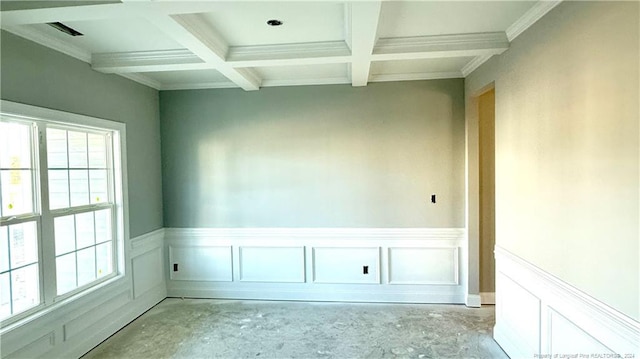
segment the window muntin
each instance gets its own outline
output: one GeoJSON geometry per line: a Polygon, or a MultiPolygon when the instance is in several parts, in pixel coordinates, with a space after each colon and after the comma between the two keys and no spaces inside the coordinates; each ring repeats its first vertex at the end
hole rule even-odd
{"type": "Polygon", "coordinates": [[[0,289],[0,320],[23,312],[41,304],[40,285],[40,273],[38,231],[40,217],[37,211],[37,189],[35,182],[37,172],[34,145],[34,128],[32,124],[21,122],[10,122],[4,119],[0,122],[0,219],[0,289]]]}
{"type": "Polygon", "coordinates": [[[124,125],[113,122],[3,101],[0,116],[0,318],[3,326],[30,315],[36,311],[84,291],[114,277],[124,276],[123,245],[125,230],[123,186],[125,177],[120,159],[123,145],[124,125]]]}

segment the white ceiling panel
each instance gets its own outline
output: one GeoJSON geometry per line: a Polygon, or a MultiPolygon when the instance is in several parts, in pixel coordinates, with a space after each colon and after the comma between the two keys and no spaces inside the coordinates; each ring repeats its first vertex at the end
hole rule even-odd
{"type": "Polygon", "coordinates": [[[371,75],[390,74],[402,74],[425,73],[452,72],[459,71],[474,58],[470,57],[457,57],[455,58],[440,58],[430,59],[410,60],[388,61],[383,61],[373,62],[371,65],[371,75]]]}
{"type": "Polygon", "coordinates": [[[344,4],[333,2],[304,2],[300,3],[268,2],[237,2],[235,3],[223,3],[214,12],[201,14],[219,34],[232,46],[267,45],[344,40],[344,4]],[[283,25],[276,27],[267,26],[266,22],[271,19],[281,20],[283,25]]]}
{"type": "Polygon", "coordinates": [[[452,34],[491,32],[504,31],[517,20],[537,2],[533,1],[496,1],[492,2],[480,1],[473,2],[443,1],[429,1],[425,2],[407,1],[383,2],[380,18],[380,25],[378,29],[378,37],[383,38],[422,36],[452,34]]]}
{"type": "Polygon", "coordinates": [[[151,24],[144,19],[136,18],[126,18],[115,20],[81,21],[69,21],[64,24],[80,32],[84,36],[70,36],[46,24],[26,25],[36,29],[47,35],[81,48],[91,53],[118,52],[143,51],[177,49],[184,48],[180,44],[160,32],[151,24]]]}

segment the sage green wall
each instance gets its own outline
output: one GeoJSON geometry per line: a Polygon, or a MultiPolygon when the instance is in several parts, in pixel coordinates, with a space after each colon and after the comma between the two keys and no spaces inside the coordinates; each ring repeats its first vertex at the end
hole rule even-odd
{"type": "Polygon", "coordinates": [[[363,89],[345,85],[265,88],[255,93],[232,89],[179,91],[161,91],[160,96],[164,202],[164,222],[166,227],[464,227],[464,108],[463,79],[388,83],[373,83],[363,89]],[[430,203],[431,193],[437,194],[437,204],[430,203]]]}
{"type": "Polygon", "coordinates": [[[93,71],[89,64],[3,31],[1,35],[1,50],[0,95],[1,99],[37,106],[107,119],[126,123],[128,154],[127,152],[129,202],[130,236],[134,237],[162,227],[162,194],[160,152],[160,141],[158,91],[115,75],[107,75],[93,71]]]}
{"type": "Polygon", "coordinates": [[[640,257],[639,106],[639,53],[639,2],[563,2],[512,42],[510,49],[479,68],[466,79],[467,122],[477,124],[476,96],[481,88],[495,80],[496,112],[496,244],[502,247],[636,320],[640,320],[640,257]]]}

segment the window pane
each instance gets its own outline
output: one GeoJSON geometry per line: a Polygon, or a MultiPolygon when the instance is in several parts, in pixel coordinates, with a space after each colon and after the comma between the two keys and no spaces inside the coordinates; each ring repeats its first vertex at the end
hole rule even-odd
{"type": "Polygon", "coordinates": [[[65,208],[69,207],[69,185],[68,170],[49,170],[49,193],[50,209],[54,209],[65,208]]]}
{"type": "Polygon", "coordinates": [[[57,294],[60,295],[69,292],[77,287],[76,282],[76,252],[61,256],[56,258],[56,272],[57,294]]]}
{"type": "Polygon", "coordinates": [[[9,233],[11,268],[15,268],[37,262],[38,260],[37,233],[37,227],[36,222],[28,222],[9,226],[9,233]]]}
{"type": "Polygon", "coordinates": [[[8,227],[3,225],[0,229],[0,272],[3,272],[9,270],[9,252],[8,227]]]}
{"type": "Polygon", "coordinates": [[[33,212],[33,199],[32,170],[0,170],[0,183],[2,183],[2,212],[4,216],[24,214],[33,212]]]}
{"type": "Polygon", "coordinates": [[[107,242],[96,246],[96,262],[97,266],[96,270],[98,278],[105,276],[113,272],[112,261],[113,242],[107,242]]]}
{"type": "Polygon", "coordinates": [[[89,158],[89,167],[94,168],[106,168],[106,144],[104,135],[88,134],[89,158]]]}
{"type": "Polygon", "coordinates": [[[96,243],[100,243],[106,241],[111,240],[111,208],[106,210],[102,210],[95,212],[95,223],[96,239],[96,243]]]}
{"type": "Polygon", "coordinates": [[[70,203],[72,207],[75,206],[85,205],[89,204],[88,172],[87,170],[69,170],[71,194],[70,199],[70,203]]]}
{"type": "Polygon", "coordinates": [[[68,131],[69,162],[69,168],[87,168],[88,164],[87,141],[87,133],[68,131]]]}
{"type": "Polygon", "coordinates": [[[91,247],[77,252],[78,270],[78,287],[91,282],[96,279],[96,272],[95,274],[96,266],[95,247],[91,247]]]}
{"type": "Polygon", "coordinates": [[[30,125],[12,123],[0,122],[0,168],[9,168],[16,169],[21,168],[25,169],[32,168],[31,163],[31,129],[30,125]]]}
{"type": "Polygon", "coordinates": [[[47,128],[47,148],[48,168],[67,168],[67,144],[66,131],[62,130],[47,128]]]}
{"type": "Polygon", "coordinates": [[[101,203],[108,202],[107,185],[107,170],[90,170],[90,177],[91,203],[101,203]]]}
{"type": "Polygon", "coordinates": [[[30,308],[36,306],[40,303],[39,296],[38,264],[34,264],[11,272],[12,284],[12,290],[13,312],[15,314],[30,308]]]}
{"type": "Polygon", "coordinates": [[[86,247],[95,244],[94,229],[94,216],[93,212],[89,212],[76,215],[76,243],[78,249],[86,247]]]}
{"type": "Polygon", "coordinates": [[[11,314],[11,300],[10,279],[10,275],[8,272],[0,275],[0,320],[9,317],[11,314]]]}
{"type": "Polygon", "coordinates": [[[75,241],[75,227],[74,218],[73,214],[68,216],[58,217],[54,219],[55,241],[55,251],[57,256],[66,253],[76,250],[75,241]]]}

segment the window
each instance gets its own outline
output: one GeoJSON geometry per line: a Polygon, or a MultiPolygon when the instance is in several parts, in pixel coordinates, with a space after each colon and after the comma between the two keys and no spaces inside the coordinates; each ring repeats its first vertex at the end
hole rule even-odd
{"type": "Polygon", "coordinates": [[[0,116],[0,320],[4,324],[18,319],[122,275],[124,270],[120,260],[123,256],[124,218],[123,173],[121,159],[124,125],[113,122],[2,101],[0,116]]]}

